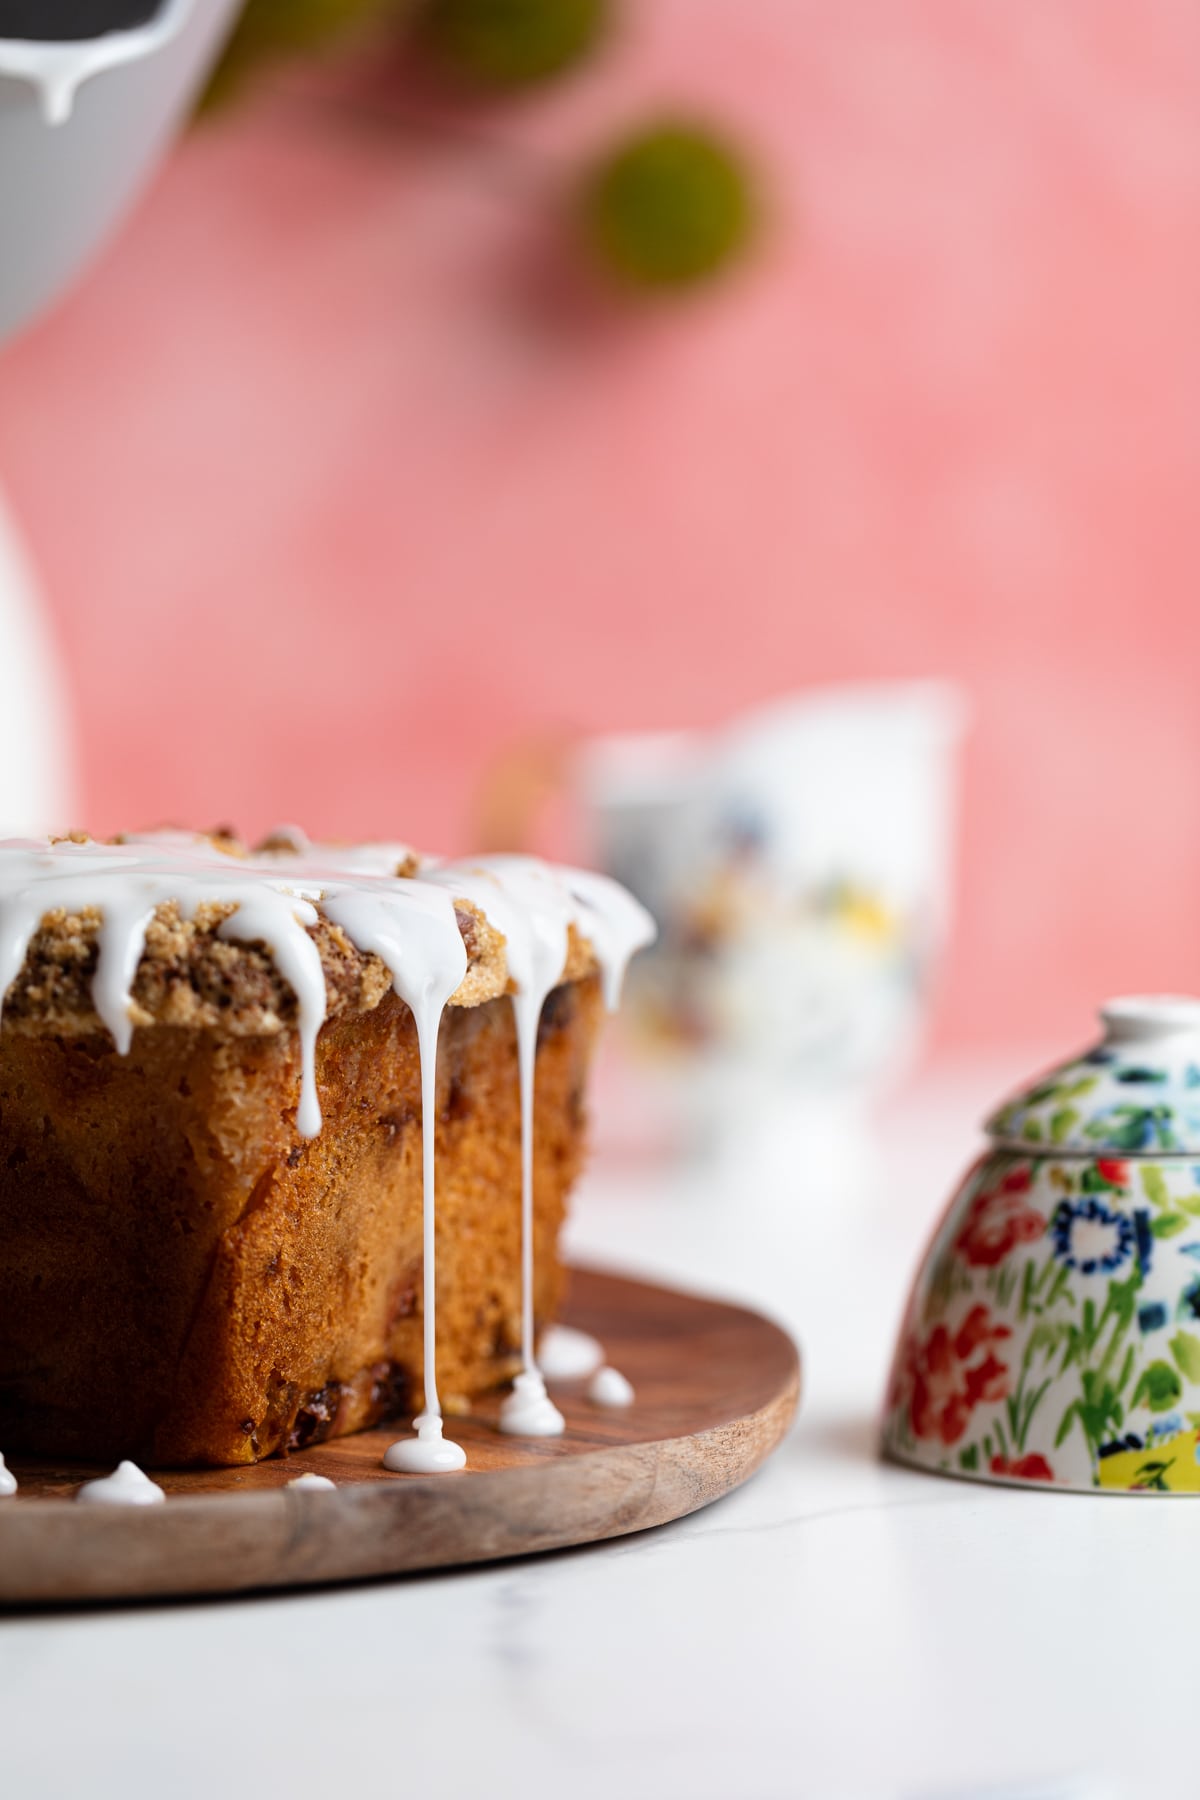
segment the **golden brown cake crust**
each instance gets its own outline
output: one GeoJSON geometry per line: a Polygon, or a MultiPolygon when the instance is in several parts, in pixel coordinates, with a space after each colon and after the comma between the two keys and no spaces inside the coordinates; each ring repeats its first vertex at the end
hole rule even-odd
{"type": "MultiPolygon", "coordinates": [[[[295,1031],[235,1037],[173,1024],[137,1030],[129,1054],[119,1056],[106,1033],[6,1032],[0,1043],[0,1441],[6,1449],[110,1460],[129,1454],[152,1465],[244,1462],[364,1426],[385,1411],[414,1407],[422,1377],[421,1120],[419,1068],[412,1015],[390,989],[367,1011],[345,1007],[319,1033],[316,1072],[325,1126],[314,1140],[298,1136],[294,1121],[299,1052],[295,1031]]],[[[438,1379],[448,1413],[516,1372],[520,1345],[520,1117],[512,1006],[497,998],[446,1011],[439,1041],[437,1105],[438,1379]]],[[[562,983],[547,1000],[539,1031],[535,1086],[535,1314],[552,1318],[564,1280],[556,1246],[567,1193],[582,1154],[585,1075],[602,1006],[597,978],[562,983]]]]}
{"type": "MultiPolygon", "coordinates": [[[[189,920],[170,902],[155,909],[132,989],[131,1017],[135,1026],[160,1025],[207,1030],[223,1038],[273,1036],[296,1024],[297,1000],[265,945],[222,939],[217,931],[234,904],[202,905],[189,920]]],[[[77,913],[49,912],[32,938],[22,968],[2,999],[0,1032],[84,1034],[101,1029],[90,991],[97,964],[101,912],[88,907],[77,913]]],[[[378,956],[360,951],[340,928],[322,916],[307,930],[320,956],[326,984],[327,1018],[373,1011],[391,989],[391,976],[378,956]]],[[[504,937],[471,902],[460,900],[455,906],[468,960],[467,974],[449,1004],[459,1008],[481,1005],[510,989],[504,937]]],[[[564,980],[578,980],[596,967],[590,944],[570,927],[564,980]]],[[[210,834],[212,848],[234,857],[249,854],[229,833],[210,834]]],[[[272,849],[286,868],[287,839],[269,839],[257,849],[272,849]]],[[[422,861],[412,853],[397,867],[397,873],[417,873],[422,861]]],[[[84,834],[72,834],[71,842],[88,842],[84,834]]]]}

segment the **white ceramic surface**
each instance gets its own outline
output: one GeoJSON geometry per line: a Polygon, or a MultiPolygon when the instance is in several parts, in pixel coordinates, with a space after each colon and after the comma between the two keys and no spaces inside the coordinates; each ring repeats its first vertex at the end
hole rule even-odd
{"type": "Polygon", "coordinates": [[[93,1610],[0,1619],[0,1787],[23,1800],[162,1800],[257,1800],[282,1788],[292,1800],[395,1791],[512,1800],[978,1800],[1126,1800],[1194,1792],[1185,1725],[1194,1697],[1193,1635],[1200,1597],[1194,1508],[970,1486],[879,1462],[875,1420],[905,1277],[927,1228],[930,1193],[948,1190],[979,1117],[1048,1047],[1023,1045],[1003,1057],[934,1068],[881,1122],[883,1179],[837,1196],[781,1160],[735,1192],[702,1167],[660,1173],[596,1166],[584,1184],[571,1234],[575,1254],[763,1305],[802,1340],[806,1395],[795,1430],[755,1480],[702,1515],[612,1545],[432,1578],[210,1604],[93,1610]]]}

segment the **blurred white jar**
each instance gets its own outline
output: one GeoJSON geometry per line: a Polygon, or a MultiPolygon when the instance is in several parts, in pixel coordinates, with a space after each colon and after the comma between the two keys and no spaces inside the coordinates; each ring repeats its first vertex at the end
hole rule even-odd
{"type": "Polygon", "coordinates": [[[824,1118],[846,1124],[838,1103],[862,1104],[905,1070],[919,1043],[950,919],[959,757],[967,710],[960,690],[941,682],[867,684],[813,691],[753,712],[717,734],[655,734],[594,740],[578,753],[576,782],[598,862],[640,896],[660,920],[661,941],[630,973],[627,1010],[634,1042],[672,1080],[693,1128],[721,1131],[730,1120],[781,1108],[795,1119],[811,1101],[824,1118]]]}

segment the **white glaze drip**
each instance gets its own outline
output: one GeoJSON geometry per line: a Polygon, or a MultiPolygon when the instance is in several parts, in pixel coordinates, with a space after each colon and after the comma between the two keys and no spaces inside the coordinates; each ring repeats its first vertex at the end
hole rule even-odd
{"type": "Polygon", "coordinates": [[[284,1484],[288,1488],[313,1491],[336,1490],[336,1483],[328,1477],[312,1472],[306,1472],[289,1480],[284,1484]]]}
{"type": "Polygon", "coordinates": [[[560,1436],[565,1429],[565,1419],[549,1397],[541,1370],[535,1365],[526,1367],[515,1377],[512,1390],[502,1404],[500,1414],[500,1430],[510,1435],[534,1437],[560,1436]]]}
{"type": "Polygon", "coordinates": [[[535,1355],[533,1297],[533,1208],[532,1169],[534,1085],[538,1026],[545,999],[561,977],[567,958],[569,912],[562,887],[541,864],[524,857],[496,857],[483,859],[484,881],[500,888],[501,902],[485,887],[481,894],[469,893],[504,934],[509,974],[517,988],[512,997],[516,1033],[520,1106],[522,1184],[521,1202],[522,1370],[500,1409],[500,1430],[512,1435],[557,1436],[565,1429],[565,1421],[548,1397],[535,1355]]]}
{"type": "Polygon", "coordinates": [[[647,909],[616,881],[601,873],[560,866],[554,871],[573,899],[573,920],[579,933],[590,942],[600,968],[606,1008],[611,1012],[617,1011],[627,968],[634,954],[652,942],[657,928],[647,909]]]}
{"type": "Polygon", "coordinates": [[[7,1467],[3,1453],[0,1453],[0,1498],[7,1498],[16,1494],[18,1487],[17,1479],[7,1467]]]}
{"type": "Polygon", "coordinates": [[[302,876],[287,881],[276,867],[221,855],[204,840],[165,835],[114,846],[0,841],[0,1000],[19,971],[40,920],[55,909],[74,915],[92,907],[102,914],[92,994],[96,1010],[123,1055],[131,1046],[130,992],[150,920],[157,906],[174,901],[185,918],[192,918],[204,903],[235,908],[217,929],[223,939],[267,943],[281,975],[296,993],[302,1072],[297,1127],[307,1137],[321,1129],[314,1077],[315,1043],[327,1006],[320,955],[304,927],[317,924],[317,908],[295,890],[305,884],[319,898],[322,885],[302,876]]]}
{"type": "Polygon", "coordinates": [[[393,1472],[416,1474],[433,1474],[454,1472],[466,1466],[466,1454],[460,1445],[443,1438],[441,1415],[422,1414],[414,1421],[415,1435],[395,1441],[384,1454],[384,1466],[393,1472]]]}
{"type": "Polygon", "coordinates": [[[548,1381],[565,1381],[583,1379],[594,1373],[605,1361],[604,1348],[597,1339],[575,1328],[553,1323],[542,1332],[538,1346],[539,1366],[548,1381]]]}
{"type": "Polygon", "coordinates": [[[204,837],[176,832],[148,834],[114,845],[26,840],[0,841],[0,1006],[42,919],[55,910],[73,916],[92,908],[101,915],[92,998],[122,1055],[132,1044],[131,991],[154,909],[172,901],[187,920],[208,904],[230,909],[217,928],[222,939],[264,944],[296,998],[301,1067],[296,1129],[313,1137],[322,1126],[315,1074],[317,1038],[327,1010],[321,957],[309,930],[320,920],[316,903],[361,951],[379,955],[415,1018],[422,1087],[425,1407],[414,1438],[391,1447],[388,1466],[425,1472],[463,1466],[462,1449],[443,1439],[436,1375],[436,1212],[434,1172],[437,1038],[442,1012],[466,974],[467,958],[453,902],[468,901],[504,936],[517,1039],[522,1149],[522,1372],[501,1411],[501,1429],[519,1435],[547,1435],[564,1429],[537,1366],[534,1343],[532,1148],[537,1031],[543,1003],[565,973],[570,925],[592,945],[607,1003],[615,1007],[628,958],[655,935],[650,915],[613,881],[584,871],[555,869],[530,857],[495,856],[464,864],[425,862],[413,878],[394,873],[412,857],[404,844],[316,847],[294,826],[277,832],[275,845],[251,857],[227,856],[204,837]]]}
{"type": "Polygon", "coordinates": [[[538,1025],[546,996],[561,979],[567,958],[569,924],[590,941],[601,971],[606,1003],[615,1008],[629,959],[638,948],[652,940],[655,928],[648,912],[619,885],[605,877],[571,869],[556,870],[528,856],[496,855],[478,859],[468,870],[461,865],[437,869],[427,878],[451,885],[456,896],[472,901],[505,937],[508,971],[517,991],[512,996],[517,1041],[522,1149],[521,1239],[522,1269],[522,1371],[500,1410],[500,1430],[512,1435],[556,1436],[566,1428],[564,1418],[548,1397],[535,1355],[533,1299],[533,1200],[532,1177],[534,1085],[538,1025]]]}
{"type": "Polygon", "coordinates": [[[116,1470],[108,1476],[85,1483],[76,1494],[77,1502],[85,1504],[130,1505],[138,1506],[163,1503],[166,1497],[163,1489],[156,1484],[132,1461],[125,1460],[120,1462],[116,1470]]]}
{"type": "Polygon", "coordinates": [[[302,1136],[313,1138],[320,1132],[322,1120],[315,1079],[315,1043],[326,1012],[326,990],[320,956],[312,939],[294,925],[317,924],[318,914],[310,902],[299,899],[289,900],[269,889],[255,889],[238,895],[238,908],[218,928],[218,936],[247,943],[263,941],[270,945],[276,966],[297,997],[299,1038],[301,1054],[301,1087],[295,1125],[302,1136]],[[283,912],[287,913],[287,928],[281,929],[283,912]]]}
{"type": "Polygon", "coordinates": [[[589,1384],[588,1397],[592,1403],[602,1407],[616,1409],[626,1408],[633,1404],[635,1395],[632,1385],[622,1373],[613,1367],[607,1365],[597,1370],[589,1384]]]}
{"type": "Polygon", "coordinates": [[[376,842],[361,844],[328,846],[312,843],[298,826],[274,827],[267,842],[255,855],[255,865],[271,866],[278,872],[296,871],[319,872],[344,876],[357,874],[396,877],[403,866],[418,858],[410,846],[399,842],[376,842]]]}
{"type": "Polygon", "coordinates": [[[97,74],[147,57],[165,46],[182,29],[192,8],[192,0],[168,0],[155,19],[136,29],[110,32],[92,39],[65,41],[0,39],[0,76],[24,80],[35,88],[47,126],[61,126],[70,119],[78,89],[97,74]]]}
{"type": "Polygon", "coordinates": [[[424,1407],[415,1440],[393,1446],[385,1456],[386,1467],[413,1466],[388,1460],[393,1451],[417,1458],[425,1469],[450,1470],[465,1464],[465,1454],[456,1444],[441,1441],[442,1421],[436,1378],[436,1222],[435,1175],[437,1042],[442,1012],[467,973],[467,955],[458,924],[452,895],[447,890],[400,878],[380,890],[337,893],[325,901],[326,913],[361,950],[377,953],[388,968],[396,991],[412,1011],[417,1036],[422,1094],[423,1212],[423,1321],[424,1407]]]}

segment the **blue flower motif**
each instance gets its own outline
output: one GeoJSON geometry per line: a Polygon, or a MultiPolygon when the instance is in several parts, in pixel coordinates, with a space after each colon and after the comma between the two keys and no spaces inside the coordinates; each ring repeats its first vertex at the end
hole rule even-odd
{"type": "Polygon", "coordinates": [[[1151,1423],[1146,1434],[1146,1446],[1164,1443],[1179,1435],[1184,1429],[1183,1418],[1177,1413],[1173,1413],[1151,1423]]]}
{"type": "Polygon", "coordinates": [[[1168,1315],[1166,1305],[1160,1301],[1145,1303],[1139,1308],[1137,1316],[1139,1328],[1144,1334],[1165,1327],[1168,1322],[1168,1315]]]}
{"type": "Polygon", "coordinates": [[[1131,1258],[1136,1240],[1134,1223],[1127,1215],[1114,1211],[1094,1194],[1075,1201],[1062,1200],[1050,1221],[1049,1230],[1055,1254],[1067,1267],[1085,1275],[1114,1272],[1131,1258]]]}

